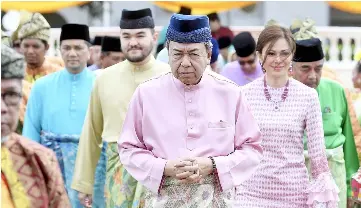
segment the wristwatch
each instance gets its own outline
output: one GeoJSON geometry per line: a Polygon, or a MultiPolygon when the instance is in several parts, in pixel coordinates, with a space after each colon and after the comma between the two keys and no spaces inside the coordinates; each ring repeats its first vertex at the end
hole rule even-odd
{"type": "Polygon", "coordinates": [[[213,157],[211,156],[207,158],[211,159],[212,163],[212,175],[214,173],[216,169],[216,165],[213,157]]]}

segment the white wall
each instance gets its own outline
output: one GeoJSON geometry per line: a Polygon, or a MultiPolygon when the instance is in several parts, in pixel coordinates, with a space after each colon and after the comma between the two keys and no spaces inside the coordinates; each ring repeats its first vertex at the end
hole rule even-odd
{"type": "Polygon", "coordinates": [[[302,1],[304,2],[298,1],[284,1],[280,2],[276,1],[266,1],[268,2],[263,2],[264,6],[263,21],[267,22],[266,21],[272,18],[286,25],[290,25],[294,18],[298,18],[305,19],[307,16],[315,20],[317,26],[329,26],[329,7],[326,1],[302,1]]]}
{"type": "Polygon", "coordinates": [[[68,23],[83,24],[88,24],[88,14],[86,10],[81,9],[77,7],[68,7],[70,8],[66,8],[59,11],[58,13],[63,16],[63,17],[68,23]]]}
{"type": "MultiPolygon", "coordinates": [[[[258,2],[250,12],[245,12],[238,8],[225,12],[220,13],[222,24],[233,26],[260,26],[265,24],[268,20],[272,18],[288,26],[294,18],[301,18],[310,17],[315,20],[317,26],[325,26],[329,25],[329,7],[326,1],[307,2],[293,1],[288,2],[284,1],[280,2],[276,1],[265,1],[263,2],[258,2]]],[[[164,10],[158,7],[150,1],[113,1],[111,4],[111,26],[118,26],[121,16],[122,9],[134,10],[144,8],[151,8],[157,26],[163,26],[168,24],[172,13],[164,10]]],[[[85,10],[84,10],[75,7],[64,9],[59,12],[69,22],[76,23],[89,24],[89,18],[85,10]]],[[[89,26],[102,26],[101,21],[95,21],[94,24],[89,26]]]]}

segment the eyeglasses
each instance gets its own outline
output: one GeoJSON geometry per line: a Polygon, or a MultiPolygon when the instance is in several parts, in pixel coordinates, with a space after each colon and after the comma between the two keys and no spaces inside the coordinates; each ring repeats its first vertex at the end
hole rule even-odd
{"type": "Polygon", "coordinates": [[[22,94],[15,92],[6,92],[1,94],[2,99],[8,107],[9,106],[17,106],[20,102],[22,98],[22,94]]]}
{"type": "Polygon", "coordinates": [[[243,61],[239,61],[239,63],[242,67],[243,66],[247,64],[251,65],[254,64],[255,60],[256,59],[251,59],[253,60],[243,61]]]}

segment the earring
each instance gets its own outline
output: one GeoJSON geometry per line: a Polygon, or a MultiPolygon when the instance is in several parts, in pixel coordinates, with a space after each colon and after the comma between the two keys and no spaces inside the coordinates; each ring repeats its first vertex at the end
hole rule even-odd
{"type": "Polygon", "coordinates": [[[263,61],[262,63],[260,59],[259,61],[259,65],[260,65],[263,72],[264,73],[266,73],[266,71],[264,67],[263,66],[263,61]]]}
{"type": "Polygon", "coordinates": [[[260,61],[259,63],[263,72],[266,73],[266,70],[264,68],[262,63],[260,61]]]}
{"type": "Polygon", "coordinates": [[[262,67],[262,70],[265,74],[266,72],[266,71],[264,67],[262,67]]]}

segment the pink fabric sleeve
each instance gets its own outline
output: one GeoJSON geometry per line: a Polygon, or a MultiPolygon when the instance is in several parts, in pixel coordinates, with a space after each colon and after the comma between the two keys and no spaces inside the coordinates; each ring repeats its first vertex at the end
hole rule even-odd
{"type": "Polygon", "coordinates": [[[143,142],[142,127],[142,102],[140,97],[139,88],[137,88],[130,102],[129,106],[120,137],[118,140],[118,147],[120,160],[123,165],[128,172],[139,182],[153,192],[158,193],[161,182],[163,177],[164,169],[166,164],[166,160],[159,158],[155,157],[153,153],[147,149],[143,142]]]}
{"type": "Polygon", "coordinates": [[[217,169],[218,175],[222,190],[225,191],[237,186],[241,185],[241,183],[250,178],[253,173],[255,172],[257,167],[261,160],[263,152],[261,146],[261,135],[259,127],[249,108],[248,104],[244,95],[241,93],[239,101],[237,108],[236,117],[235,131],[234,144],[235,148],[234,152],[226,156],[222,156],[214,157],[217,169]]]}
{"type": "Polygon", "coordinates": [[[324,141],[324,137],[322,120],[322,116],[321,112],[319,99],[316,91],[313,91],[310,97],[308,110],[306,118],[306,129],[308,141],[308,151],[311,165],[311,169],[312,179],[310,186],[307,191],[309,195],[307,203],[310,207],[318,207],[337,208],[338,204],[336,203],[339,201],[338,194],[339,190],[329,170],[324,141]]]}

